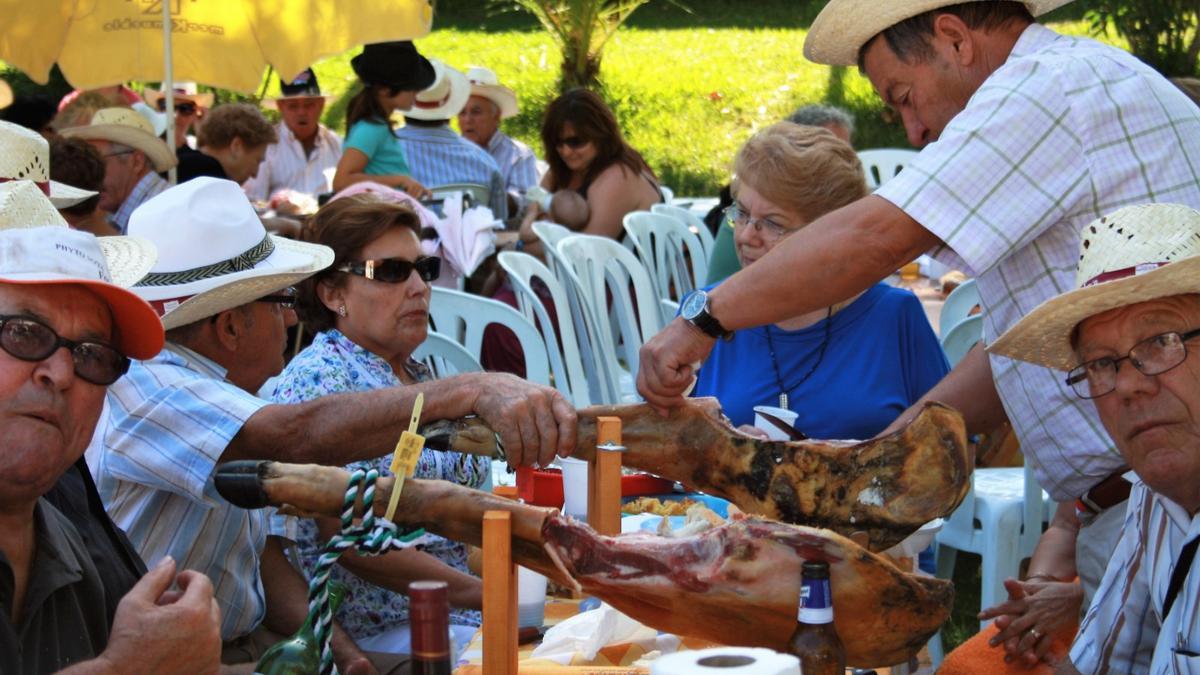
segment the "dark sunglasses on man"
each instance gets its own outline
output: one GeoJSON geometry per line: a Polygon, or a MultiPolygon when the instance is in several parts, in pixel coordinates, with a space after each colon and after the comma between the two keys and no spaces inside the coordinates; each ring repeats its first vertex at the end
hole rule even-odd
{"type": "Polygon", "coordinates": [[[74,341],[61,337],[50,327],[39,320],[24,316],[0,316],[0,348],[13,357],[28,362],[36,362],[46,360],[62,346],[70,350],[75,374],[83,380],[102,386],[110,385],[128,371],[130,360],[110,345],[88,340],[74,341]]]}
{"type": "Polygon", "coordinates": [[[296,302],[298,293],[296,287],[288,287],[273,294],[258,298],[258,302],[264,302],[278,304],[283,309],[294,309],[296,302]]]}
{"type": "MultiPolygon", "coordinates": [[[[188,101],[175,102],[174,108],[177,114],[188,116],[195,115],[198,109],[196,103],[188,101]]],[[[160,112],[166,112],[166,102],[165,98],[159,98],[156,103],[157,110],[160,112]]]]}
{"type": "Polygon", "coordinates": [[[373,280],[388,283],[404,283],[415,270],[423,281],[431,282],[437,279],[440,274],[441,258],[434,256],[422,256],[415,261],[411,261],[401,258],[390,258],[347,263],[337,268],[336,271],[364,277],[373,280]]]}

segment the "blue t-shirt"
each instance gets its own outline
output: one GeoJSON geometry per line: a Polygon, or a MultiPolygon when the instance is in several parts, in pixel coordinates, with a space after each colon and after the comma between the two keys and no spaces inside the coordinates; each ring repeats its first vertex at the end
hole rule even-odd
{"type": "Polygon", "coordinates": [[[410,170],[401,144],[386,124],[368,120],[360,120],[351,127],[343,145],[344,148],[353,148],[365,154],[369,160],[362,173],[374,175],[410,175],[410,170]]]}
{"type": "Polygon", "coordinates": [[[818,367],[804,383],[799,382],[812,368],[825,337],[826,319],[798,331],[785,331],[773,326],[738,330],[730,341],[719,341],[700,371],[693,396],[715,396],[734,425],[753,424],[755,405],[779,406],[780,391],[767,338],[768,330],[784,385],[789,388],[789,408],[799,414],[794,427],[814,439],[869,439],[880,432],[949,372],[949,366],[919,300],[911,292],[879,283],[831,317],[830,338],[818,367]]]}

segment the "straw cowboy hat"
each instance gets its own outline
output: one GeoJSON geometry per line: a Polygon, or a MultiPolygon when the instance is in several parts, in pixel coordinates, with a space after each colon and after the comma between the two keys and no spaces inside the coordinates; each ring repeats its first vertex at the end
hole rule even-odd
{"type": "Polygon", "coordinates": [[[151,124],[144,116],[130,108],[115,107],[98,110],[88,125],[67,128],[60,132],[63,136],[81,138],[87,140],[104,140],[128,146],[144,153],[158,172],[166,171],[177,164],[175,153],[170,150],[164,141],[157,137],[151,124]]]}
{"type": "Polygon", "coordinates": [[[470,94],[486,98],[499,106],[501,119],[513,117],[518,113],[518,106],[516,94],[512,89],[499,84],[498,78],[495,72],[487,68],[477,66],[473,66],[468,69],[466,76],[471,85],[470,94]]]}
{"type": "Polygon", "coordinates": [[[264,100],[261,105],[267,109],[277,109],[277,101],[293,99],[321,99],[327,102],[333,98],[322,93],[317,77],[311,68],[306,68],[290,82],[280,81],[281,95],[275,98],[264,100]]]}
{"type": "Polygon", "coordinates": [[[1076,273],[1076,289],[1044,302],[1007,331],[987,349],[993,353],[1066,371],[1079,364],[1072,343],[1076,326],[1087,318],[1116,308],[1164,297],[1200,292],[1200,212],[1184,206],[1172,204],[1150,204],[1125,207],[1088,225],[1081,233],[1081,254],[1076,273]]]}
{"type": "MultiPolygon", "coordinates": [[[[196,82],[175,82],[172,88],[174,101],[187,101],[195,103],[198,107],[211,108],[214,100],[214,95],[210,92],[199,93],[196,82]]],[[[143,98],[152,109],[158,111],[158,100],[165,98],[165,90],[146,88],[143,92],[143,98]]]]}
{"type": "MultiPolygon", "coordinates": [[[[0,231],[15,229],[53,227],[70,228],[55,207],[36,184],[27,179],[0,183],[0,231]]],[[[132,286],[149,272],[157,259],[157,253],[153,244],[146,239],[130,236],[107,236],[98,238],[98,245],[104,254],[113,284],[124,287],[132,286]]]]}
{"type": "Polygon", "coordinates": [[[80,189],[49,179],[50,155],[49,144],[42,135],[19,125],[0,120],[0,183],[15,180],[30,180],[47,195],[55,208],[67,208],[96,195],[94,191],[80,189]]]}
{"type": "Polygon", "coordinates": [[[156,308],[166,329],[178,328],[253,301],[294,284],[331,265],[335,254],[327,247],[269,235],[239,185],[229,180],[201,177],[168,189],[147,201],[133,211],[128,228],[130,234],[142,236],[154,243],[159,253],[157,264],[132,290],[156,308]]]}
{"type": "Polygon", "coordinates": [[[82,284],[102,298],[111,309],[118,328],[116,346],[127,356],[145,359],[159,353],[163,343],[163,330],[156,314],[148,304],[126,288],[144,275],[154,263],[156,255],[153,245],[145,240],[132,237],[99,237],[69,228],[39,188],[29,181],[15,181],[0,184],[0,283],[25,284],[82,284]]]}
{"type": "Polygon", "coordinates": [[[435,79],[429,87],[417,93],[412,108],[402,114],[408,118],[430,121],[449,119],[456,116],[465,106],[472,89],[465,75],[459,71],[447,65],[438,59],[429,59],[435,71],[435,79]]]}
{"type": "MultiPolygon", "coordinates": [[[[885,3],[874,0],[830,0],[813,23],[805,42],[803,51],[806,58],[816,63],[851,66],[856,65],[861,48],[878,34],[903,21],[925,12],[961,3],[965,0],[891,0],[885,3]]],[[[1025,4],[1033,16],[1039,16],[1072,2],[1072,0],[1024,0],[1025,4]]]]}

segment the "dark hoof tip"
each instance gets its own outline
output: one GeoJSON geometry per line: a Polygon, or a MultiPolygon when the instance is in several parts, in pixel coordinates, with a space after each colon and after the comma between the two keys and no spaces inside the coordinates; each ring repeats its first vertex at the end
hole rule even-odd
{"type": "Polygon", "coordinates": [[[271,505],[263,486],[262,469],[268,462],[251,460],[240,460],[221,464],[217,467],[214,477],[214,482],[217,492],[233,505],[246,509],[255,509],[262,508],[271,505]]]}

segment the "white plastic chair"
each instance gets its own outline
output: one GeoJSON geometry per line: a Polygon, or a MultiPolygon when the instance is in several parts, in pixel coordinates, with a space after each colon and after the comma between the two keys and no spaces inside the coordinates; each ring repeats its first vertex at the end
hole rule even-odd
{"type": "Polygon", "coordinates": [[[478,359],[474,356],[464,347],[451,338],[431,330],[426,339],[413,353],[413,358],[429,367],[435,376],[440,378],[459,373],[479,372],[483,370],[478,359]]]}
{"type": "Polygon", "coordinates": [[[484,333],[487,326],[497,324],[507,327],[515,333],[520,343],[525,361],[527,380],[548,386],[552,384],[546,347],[541,335],[531,322],[515,309],[501,302],[449,289],[433,287],[430,305],[430,319],[436,331],[456,341],[477,359],[481,353],[484,333]]]}
{"type": "Polygon", "coordinates": [[[614,400],[616,396],[603,391],[605,383],[594,359],[585,364],[581,356],[580,342],[589,340],[588,335],[577,336],[567,291],[550,270],[535,257],[521,252],[505,251],[499,254],[498,262],[506,272],[516,294],[519,311],[541,330],[545,342],[555,386],[578,408],[588,407],[594,402],[614,400]],[[554,307],[557,331],[545,306],[533,289],[533,279],[539,279],[548,289],[554,307]]]}
{"type": "Polygon", "coordinates": [[[674,193],[672,189],[664,185],[659,184],[659,190],[661,195],[664,203],[670,204],[674,199],[674,193]]]}
{"type": "Polygon", "coordinates": [[[897,175],[919,152],[910,149],[892,148],[861,150],[857,153],[865,174],[868,186],[873,190],[897,175]]]}
{"type": "Polygon", "coordinates": [[[982,339],[983,319],[983,314],[976,314],[963,319],[950,329],[948,333],[941,339],[942,348],[951,367],[955,366],[967,353],[974,345],[982,339]]]}
{"type": "Polygon", "coordinates": [[[565,283],[566,278],[564,274],[565,264],[557,249],[558,243],[567,237],[574,234],[571,230],[559,224],[548,221],[535,221],[531,226],[532,230],[542,244],[547,265],[557,278],[565,283]]]}
{"type": "Polygon", "coordinates": [[[699,238],[704,249],[704,254],[706,262],[710,258],[715,242],[713,234],[700,216],[687,208],[682,208],[678,206],[665,204],[656,204],[651,207],[652,213],[670,216],[687,225],[689,230],[699,238]]]}
{"type": "Polygon", "coordinates": [[[625,215],[623,219],[624,229],[639,259],[650,273],[660,298],[679,301],[690,292],[703,285],[707,277],[707,259],[698,236],[691,232],[686,224],[671,216],[636,210],[625,215]]]}
{"type": "Polygon", "coordinates": [[[959,323],[968,317],[975,306],[981,304],[976,279],[969,279],[955,288],[946,299],[942,307],[939,320],[939,336],[943,338],[959,323]]]}
{"type": "Polygon", "coordinates": [[[634,254],[612,239],[588,235],[573,235],[558,243],[558,249],[580,283],[581,297],[595,327],[595,354],[613,382],[620,382],[621,401],[639,400],[633,385],[637,375],[638,352],[643,343],[659,331],[662,325],[660,303],[650,276],[634,254]],[[612,312],[608,308],[608,296],[611,292],[612,312]],[[624,367],[620,363],[623,355],[624,367]]]}

